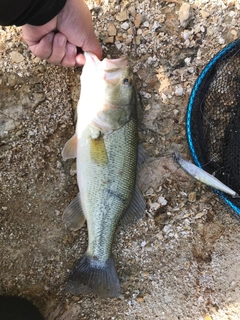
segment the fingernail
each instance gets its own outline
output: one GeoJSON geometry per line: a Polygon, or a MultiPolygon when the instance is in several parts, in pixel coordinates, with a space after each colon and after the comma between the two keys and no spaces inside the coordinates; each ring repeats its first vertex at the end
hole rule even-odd
{"type": "Polygon", "coordinates": [[[76,46],[75,46],[72,44],[68,43],[67,46],[67,53],[71,54],[72,55],[76,55],[77,51],[76,46]]]}
{"type": "Polygon", "coordinates": [[[51,33],[48,34],[47,37],[48,42],[52,43],[53,41],[54,35],[55,34],[51,32],[51,33]]]}
{"type": "Polygon", "coordinates": [[[65,44],[66,40],[65,36],[59,35],[57,38],[57,42],[59,46],[63,46],[65,44]]]}

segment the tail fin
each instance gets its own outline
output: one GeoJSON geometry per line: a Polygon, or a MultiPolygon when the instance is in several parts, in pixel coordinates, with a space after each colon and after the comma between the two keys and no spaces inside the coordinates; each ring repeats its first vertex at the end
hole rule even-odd
{"type": "Polygon", "coordinates": [[[70,275],[66,286],[66,290],[73,294],[82,294],[91,291],[99,296],[103,298],[112,297],[116,297],[120,295],[121,291],[119,279],[116,271],[114,261],[111,256],[104,264],[98,261],[91,258],[85,254],[78,262],[72,271],[70,275]]]}

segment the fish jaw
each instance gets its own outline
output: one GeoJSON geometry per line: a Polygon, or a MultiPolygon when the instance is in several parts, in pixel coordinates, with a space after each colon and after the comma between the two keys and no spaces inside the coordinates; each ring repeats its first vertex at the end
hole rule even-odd
{"type": "Polygon", "coordinates": [[[105,58],[104,60],[100,61],[97,56],[89,52],[84,53],[86,61],[81,78],[81,82],[83,83],[87,82],[90,87],[93,87],[92,83],[95,78],[98,83],[102,81],[102,86],[109,84],[116,84],[122,76],[122,72],[129,66],[129,63],[127,57],[123,57],[116,59],[109,59],[105,58]],[[96,74],[93,80],[92,74],[96,74]]]}

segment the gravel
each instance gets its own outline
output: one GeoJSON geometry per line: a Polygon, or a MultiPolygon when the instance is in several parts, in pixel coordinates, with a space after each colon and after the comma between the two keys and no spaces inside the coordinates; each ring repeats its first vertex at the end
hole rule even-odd
{"type": "Polygon", "coordinates": [[[107,319],[158,319],[235,320],[240,318],[239,224],[229,211],[209,189],[187,176],[172,159],[173,151],[179,151],[185,158],[190,159],[185,134],[185,113],[190,92],[197,77],[210,58],[226,45],[239,37],[240,1],[182,1],[174,0],[106,1],[96,0],[87,2],[92,13],[96,32],[102,44],[105,56],[113,58],[128,55],[136,75],[140,111],[139,136],[148,156],[139,175],[139,182],[147,204],[147,209],[143,219],[125,229],[118,227],[113,252],[121,282],[123,294],[120,298],[103,300],[93,295],[73,296],[66,294],[64,290],[65,280],[74,263],[86,249],[87,241],[86,225],[80,232],[71,232],[65,229],[61,219],[62,211],[77,193],[76,177],[74,173],[74,161],[63,162],[61,155],[62,147],[74,132],[75,110],[79,95],[79,76],[82,68],[67,69],[49,64],[33,56],[22,39],[20,30],[15,27],[0,27],[0,228],[1,258],[0,279],[0,294],[18,295],[26,297],[35,303],[48,320],[107,319]]]}

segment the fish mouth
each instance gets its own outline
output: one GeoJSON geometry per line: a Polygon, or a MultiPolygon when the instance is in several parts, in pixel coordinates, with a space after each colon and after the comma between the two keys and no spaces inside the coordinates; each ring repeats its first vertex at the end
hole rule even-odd
{"type": "Polygon", "coordinates": [[[105,72],[111,72],[115,71],[119,69],[125,69],[129,64],[127,57],[124,56],[117,59],[109,59],[105,58],[102,62],[102,66],[103,66],[105,72]]]}
{"type": "Polygon", "coordinates": [[[115,70],[118,69],[124,69],[129,65],[128,58],[125,56],[116,59],[112,59],[104,58],[101,62],[96,55],[90,52],[84,52],[84,57],[85,55],[86,60],[91,61],[95,64],[101,64],[101,68],[106,72],[110,72],[115,70]]]}
{"type": "Polygon", "coordinates": [[[123,70],[125,70],[129,65],[128,57],[124,56],[116,59],[112,59],[104,58],[101,62],[95,54],[89,52],[85,52],[84,55],[86,59],[86,64],[90,63],[94,65],[98,70],[99,68],[99,73],[101,74],[103,79],[108,82],[113,84],[116,83],[121,78],[123,70]]]}

